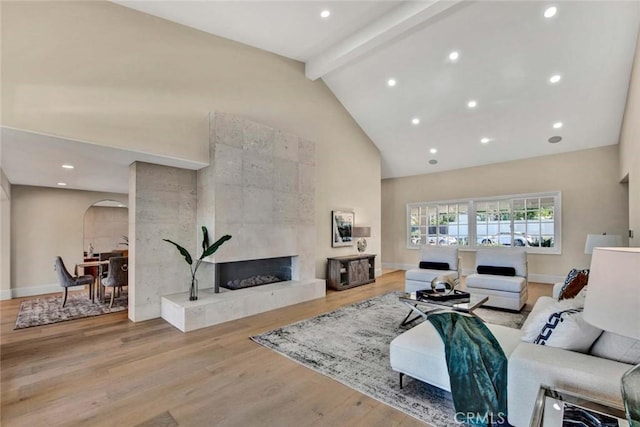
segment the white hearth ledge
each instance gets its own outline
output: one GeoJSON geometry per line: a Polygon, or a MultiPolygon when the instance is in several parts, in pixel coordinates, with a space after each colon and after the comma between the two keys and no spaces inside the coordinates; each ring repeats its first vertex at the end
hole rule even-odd
{"type": "Polygon", "coordinates": [[[324,297],[326,293],[326,281],[321,279],[312,279],[303,281],[287,281],[232,291],[221,287],[219,294],[214,293],[213,288],[201,290],[196,301],[189,301],[189,293],[185,292],[166,295],[161,298],[161,317],[168,322],[183,332],[187,332],[264,312],[314,299],[324,297]]]}

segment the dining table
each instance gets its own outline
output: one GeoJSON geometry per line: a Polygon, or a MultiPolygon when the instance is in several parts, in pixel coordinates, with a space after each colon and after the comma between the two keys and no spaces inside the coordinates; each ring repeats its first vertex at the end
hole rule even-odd
{"type": "MultiPolygon", "coordinates": [[[[109,260],[104,260],[102,261],[96,260],[92,261],[87,261],[80,263],[76,264],[76,268],[82,268],[84,273],[85,268],[94,267],[98,267],[98,273],[95,277],[94,287],[97,287],[99,299],[100,302],[102,302],[104,298],[104,289],[101,283],[101,278],[103,271],[103,267],[109,264],[109,260]]],[[[95,296],[95,290],[94,293],[95,296]]]]}

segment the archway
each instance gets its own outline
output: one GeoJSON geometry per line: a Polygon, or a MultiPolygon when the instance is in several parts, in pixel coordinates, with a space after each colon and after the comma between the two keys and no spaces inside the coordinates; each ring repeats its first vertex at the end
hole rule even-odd
{"type": "Polygon", "coordinates": [[[83,239],[83,249],[86,257],[91,257],[102,252],[122,251],[126,254],[128,251],[128,208],[124,203],[113,200],[102,200],[91,205],[85,212],[84,216],[83,239]]]}

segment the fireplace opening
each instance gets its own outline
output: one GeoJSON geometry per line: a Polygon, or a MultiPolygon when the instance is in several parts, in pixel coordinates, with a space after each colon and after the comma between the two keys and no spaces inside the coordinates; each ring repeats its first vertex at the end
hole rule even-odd
{"type": "Polygon", "coordinates": [[[223,287],[227,289],[234,290],[291,280],[292,276],[292,257],[279,257],[277,258],[272,258],[242,261],[223,263],[216,263],[216,286],[223,287]]]}

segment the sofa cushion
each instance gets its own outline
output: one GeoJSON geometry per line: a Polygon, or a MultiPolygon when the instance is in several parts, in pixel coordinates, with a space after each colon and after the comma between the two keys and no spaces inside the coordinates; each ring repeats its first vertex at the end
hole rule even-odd
{"type": "Polygon", "coordinates": [[[423,269],[442,270],[450,270],[449,265],[449,263],[445,262],[437,262],[425,261],[421,261],[419,264],[419,268],[423,269]]]}
{"type": "Polygon", "coordinates": [[[561,300],[575,297],[583,288],[587,285],[588,281],[589,270],[587,269],[582,270],[578,269],[572,269],[569,273],[560,292],[558,299],[561,300]]]}
{"type": "Polygon", "coordinates": [[[479,265],[477,268],[477,273],[480,274],[498,275],[507,276],[515,276],[515,268],[511,267],[488,266],[484,265],[479,265]]]}
{"type": "Polygon", "coordinates": [[[604,331],[593,345],[590,351],[591,355],[634,365],[640,364],[640,340],[635,339],[619,335],[608,331],[604,331]]]}
{"type": "Polygon", "coordinates": [[[508,292],[520,293],[525,288],[526,282],[525,277],[516,276],[512,277],[506,276],[486,275],[478,274],[472,274],[466,277],[466,285],[469,290],[473,288],[486,289],[508,292]]]}

